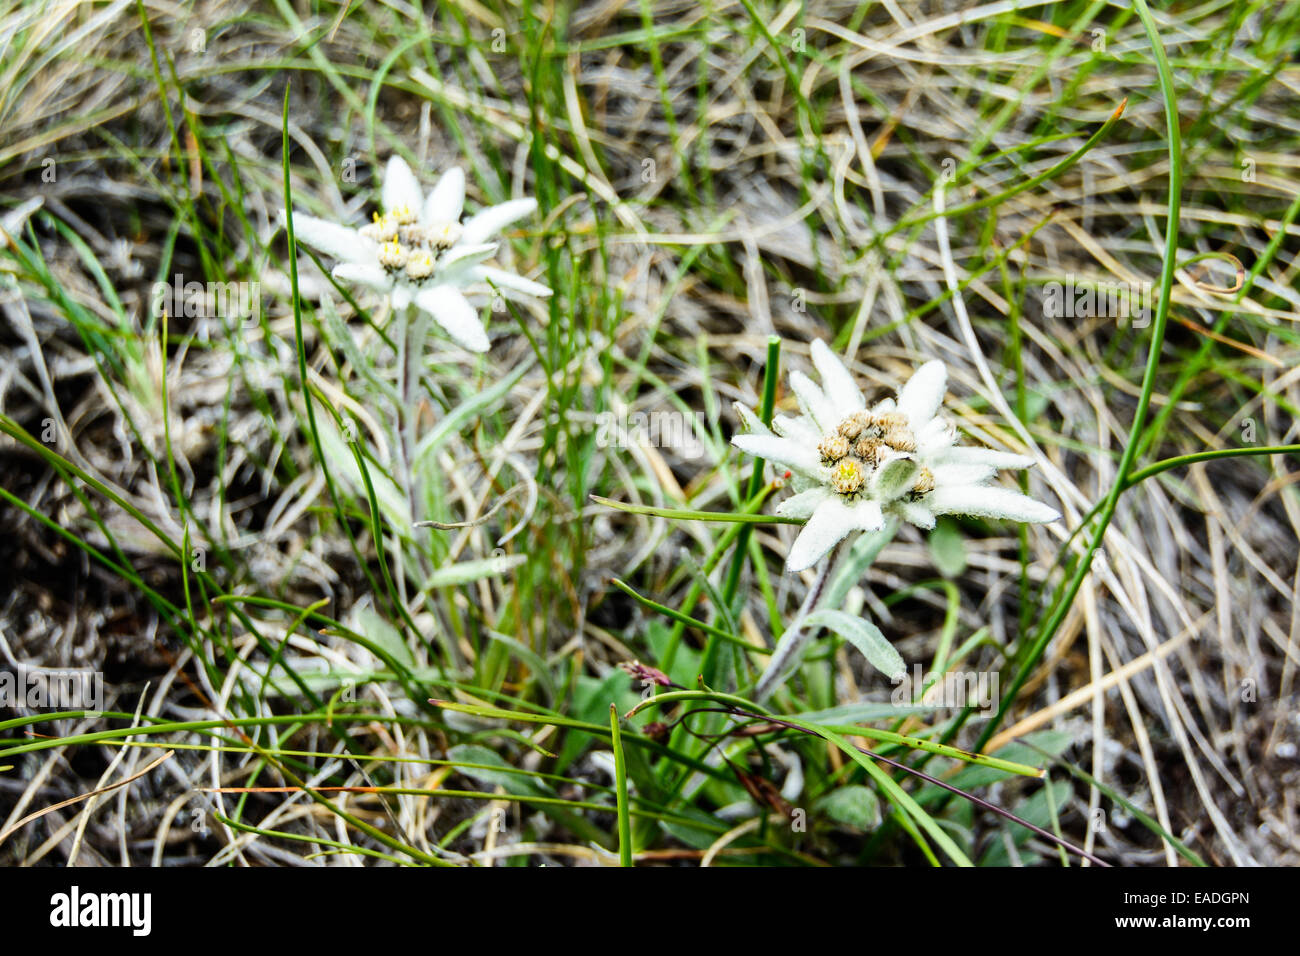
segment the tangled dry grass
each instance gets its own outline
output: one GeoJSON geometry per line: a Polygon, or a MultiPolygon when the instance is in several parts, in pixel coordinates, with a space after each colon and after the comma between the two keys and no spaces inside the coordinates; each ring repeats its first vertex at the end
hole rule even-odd
{"type": "MultiPolygon", "coordinates": [[[[940,588],[924,534],[904,531],[875,561],[858,596],[907,660],[930,660],[952,624],[963,637],[988,629],[965,666],[989,672],[1014,655],[1087,538],[1072,534],[1111,487],[1140,393],[1149,329],[1130,319],[1047,315],[1041,287],[1064,276],[1140,289],[1161,274],[1169,172],[1165,115],[1141,22],[1115,6],[1085,20],[1085,5],[828,3],[772,5],[605,2],[534,10],[543,30],[509,4],[467,5],[424,20],[404,4],[360,7],[145,3],[156,62],[134,2],[13,4],[0,19],[0,196],[23,212],[46,272],[8,253],[0,410],[33,436],[54,422],[60,453],[101,487],[65,481],[39,453],[6,437],[0,484],[29,508],[2,506],[0,652],[6,665],[93,669],[105,675],[105,709],[174,721],[290,714],[291,682],[281,673],[254,694],[266,646],[227,604],[202,602],[165,540],[202,544],[221,592],[311,606],[378,640],[403,640],[381,614],[378,553],[363,512],[331,522],[331,477],[350,495],[346,460],[329,476],[306,436],[284,233],[279,229],[281,104],[289,83],[294,199],[310,212],[357,223],[373,209],[376,162],[399,148],[431,170],[465,164],[474,201],[536,193],[543,215],[508,250],[520,272],[565,277],[559,312],[537,304],[495,321],[491,362],[479,367],[442,339],[428,345],[430,393],[410,415],[415,434],[438,434],[421,466],[434,491],[408,497],[409,513],[454,525],[436,543],[394,531],[395,585],[426,641],[405,651],[416,676],[442,670],[576,714],[627,696],[619,661],[653,658],[654,614],[608,582],[615,577],[676,608],[721,537],[715,526],[616,513],[589,501],[591,493],[657,507],[732,508],[738,489],[732,401],[758,404],[769,335],[781,336],[786,366],[808,369],[806,342],[832,336],[865,383],[893,389],[921,359],[942,358],[966,439],[1034,456],[1030,490],[1065,516],[1049,528],[965,530],[963,570],[940,588]],[[260,281],[265,322],[235,328],[213,316],[172,317],[165,355],[150,320],[150,287],[173,272],[260,281]],[[601,416],[703,412],[689,447],[594,442],[601,416]],[[1119,122],[1068,171],[963,216],[935,211],[1000,196],[1078,151],[1128,96],[1119,122]],[[454,561],[506,562],[448,595],[421,583],[454,561]],[[190,612],[204,657],[165,620],[140,584],[190,612]],[[481,423],[447,417],[474,395],[492,395],[481,423]],[[102,565],[57,528],[134,570],[138,583],[102,565]],[[499,33],[547,39],[496,53],[499,33]]],[[[1201,461],[1147,480],[1126,492],[1076,601],[988,752],[1034,731],[1056,732],[1066,760],[1119,792],[1213,865],[1294,864],[1299,858],[1296,670],[1300,655],[1296,456],[1201,461]]],[[[1295,444],[1300,403],[1295,217],[1295,15],[1252,4],[1178,5],[1155,13],[1178,80],[1184,149],[1180,250],[1215,256],[1179,267],[1142,462],[1215,449],[1295,444]],[[1239,294],[1235,284],[1273,244],[1276,251],[1239,294]]],[[[357,724],[346,747],[318,724],[282,739],[274,726],[173,737],[216,749],[182,751],[130,785],[50,813],[7,838],[0,859],[12,863],[301,864],[324,846],[365,841],[303,791],[233,796],[213,789],[291,780],[252,758],[264,746],[330,755],[295,769],[311,784],[371,785],[381,764],[392,786],[504,792],[497,764],[546,770],[545,751],[568,747],[563,796],[587,800],[612,779],[607,753],[529,730],[529,742],[493,736],[487,722],[445,714],[445,724],[357,724]],[[260,829],[307,836],[300,844],[232,827],[237,808],[260,829]]],[[[481,814],[508,804],[340,794],[337,806],[447,861],[485,863],[510,856],[567,863],[608,860],[582,825],[512,808],[513,846],[481,814]]],[[[41,808],[133,776],[158,756],[154,751],[87,744],[0,759],[0,830],[41,808]]],[[[380,329],[341,304],[357,358],[324,323],[304,327],[311,386],[357,417],[380,462],[389,456],[381,388],[366,377],[402,361],[380,329]]],[[[395,681],[365,681],[381,659],[330,631],[257,616],[261,637],[326,697],[332,673],[356,672],[370,712],[409,719],[425,713],[395,681]]],[[[1077,844],[1126,865],[1177,865],[1178,853],[1095,787],[1056,771],[1062,830],[1077,844]]],[[[771,568],[742,577],[741,635],[769,645],[768,607],[796,608],[809,581],[778,572],[793,529],[773,524],[754,535],[771,568]]],[[[890,685],[839,651],[831,662],[833,703],[888,702],[890,685]]],[[[977,811],[969,824],[992,859],[1054,859],[1049,843],[1018,843],[977,811]]],[[[981,793],[993,804],[1024,807],[1040,784],[1002,780],[981,793]]],[[[311,304],[333,290],[304,255],[300,288],[311,304]]],[[[69,738],[108,726],[91,715],[41,730],[69,738]]],[[[643,859],[699,859],[703,852],[670,840],[643,859]]],[[[812,858],[851,863],[861,850],[803,845],[812,858]]],[[[609,832],[612,810],[586,824],[609,832]]]]}

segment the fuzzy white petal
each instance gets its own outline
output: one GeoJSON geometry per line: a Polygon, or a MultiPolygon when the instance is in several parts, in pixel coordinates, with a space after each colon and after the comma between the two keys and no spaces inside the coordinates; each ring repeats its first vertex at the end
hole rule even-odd
{"type": "Polygon", "coordinates": [[[795,418],[783,415],[774,415],[772,427],[777,434],[814,446],[822,440],[822,433],[813,426],[810,419],[803,417],[795,418]]]}
{"type": "Polygon", "coordinates": [[[920,528],[927,530],[934,529],[936,522],[935,517],[931,510],[921,501],[909,501],[905,498],[898,500],[891,506],[903,519],[920,528]]]}
{"type": "Polygon", "coordinates": [[[800,372],[796,371],[790,374],[789,379],[790,385],[803,412],[812,419],[814,425],[823,434],[832,431],[843,416],[836,413],[836,409],[818,386],[807,376],[800,372]]]}
{"type": "Polygon", "coordinates": [[[1059,514],[1049,506],[1025,495],[995,486],[956,486],[937,488],[924,499],[926,506],[935,514],[954,514],[1003,519],[1034,523],[1050,522],[1059,518],[1059,514]]]}
{"type": "MultiPolygon", "coordinates": [[[[359,234],[357,230],[308,215],[295,212],[293,216],[295,239],[336,259],[346,262],[353,262],[373,257],[375,248],[372,242],[359,234]]],[[[281,210],[281,222],[287,218],[285,212],[281,210]]]]}
{"type": "Polygon", "coordinates": [[[1030,457],[973,446],[954,446],[936,455],[936,462],[969,465],[982,465],[997,469],[1002,468],[1021,469],[1033,466],[1036,462],[1030,457]]]}
{"type": "Polygon", "coordinates": [[[821,379],[823,392],[842,417],[846,417],[853,412],[865,409],[865,401],[851,374],[843,363],[821,339],[812,341],[811,350],[811,357],[821,379]]]}
{"type": "Polygon", "coordinates": [[[995,473],[995,469],[989,465],[946,462],[932,466],[932,473],[937,486],[944,487],[985,484],[995,473]]]}
{"type": "Polygon", "coordinates": [[[781,502],[774,510],[775,514],[786,517],[805,519],[810,517],[816,509],[820,505],[833,495],[833,492],[823,486],[817,486],[790,497],[781,502]]]}
{"type": "Polygon", "coordinates": [[[898,396],[898,411],[906,415],[913,428],[921,428],[932,419],[940,406],[946,389],[946,368],[941,361],[935,360],[926,363],[917,370],[903,387],[898,396]]]}
{"type": "Polygon", "coordinates": [[[787,558],[787,571],[798,572],[810,567],[824,556],[840,541],[854,531],[873,531],[883,527],[883,517],[879,504],[868,499],[860,499],[852,505],[846,504],[839,496],[831,495],[817,507],[792,545],[787,558]]]}
{"type": "Polygon", "coordinates": [[[849,507],[853,529],[864,532],[873,532],[881,530],[884,526],[884,517],[880,505],[875,501],[864,499],[860,499],[849,507]]]}
{"type": "Polygon", "coordinates": [[[400,156],[394,155],[389,158],[382,185],[381,203],[385,212],[391,212],[404,207],[417,217],[423,208],[423,195],[420,185],[407,163],[400,156]]]}
{"type": "Polygon", "coordinates": [[[441,176],[425,200],[422,216],[422,222],[430,226],[443,223],[458,223],[462,215],[465,196],[465,173],[458,167],[452,167],[441,176]]]}
{"type": "Polygon", "coordinates": [[[489,348],[488,337],[476,311],[456,288],[446,285],[436,285],[422,290],[415,295],[416,305],[430,314],[452,339],[465,348],[474,352],[486,352],[489,348]]]}
{"type": "Polygon", "coordinates": [[[406,309],[410,305],[414,298],[415,293],[409,285],[402,283],[394,283],[391,294],[391,301],[394,308],[398,310],[406,309]]]}
{"type": "Polygon", "coordinates": [[[741,403],[735,401],[733,408],[742,426],[746,432],[759,435],[772,435],[771,430],[762,421],[758,414],[741,403]]]}
{"type": "Polygon", "coordinates": [[[358,284],[382,291],[388,291],[393,285],[393,281],[389,274],[381,267],[374,263],[368,263],[346,262],[338,265],[332,271],[332,276],[340,281],[358,284]]]}
{"type": "Polygon", "coordinates": [[[927,458],[939,456],[952,446],[956,439],[956,430],[953,423],[941,417],[932,419],[916,432],[917,452],[923,458],[927,458]]]}
{"type": "Polygon", "coordinates": [[[476,244],[458,243],[443,254],[439,262],[439,268],[448,270],[456,266],[467,269],[493,255],[498,247],[498,243],[488,243],[476,244]]]}
{"type": "Polygon", "coordinates": [[[819,454],[813,449],[792,440],[769,435],[743,434],[732,437],[732,444],[743,451],[778,465],[782,465],[813,477],[819,477],[823,470],[821,464],[819,454]]]}
{"type": "Polygon", "coordinates": [[[537,200],[530,198],[510,201],[483,209],[464,224],[461,241],[467,243],[477,243],[485,241],[513,223],[532,214],[537,208],[537,200]]]}
{"type": "Polygon", "coordinates": [[[508,271],[493,267],[480,265],[471,270],[471,274],[475,280],[488,282],[503,289],[516,291],[531,296],[542,298],[549,297],[553,294],[553,290],[542,284],[508,271]]]}

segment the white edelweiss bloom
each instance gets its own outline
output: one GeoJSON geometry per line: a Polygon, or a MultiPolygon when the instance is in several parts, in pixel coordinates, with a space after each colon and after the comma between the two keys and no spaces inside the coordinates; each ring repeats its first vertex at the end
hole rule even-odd
{"type": "Polygon", "coordinates": [[[812,566],[850,533],[880,530],[891,516],[926,529],[934,528],[937,515],[958,514],[1038,523],[1056,520],[1059,513],[1040,501],[990,483],[999,468],[1023,469],[1034,464],[1031,458],[982,448],[956,445],[956,426],[939,414],[946,387],[946,370],[941,361],[930,361],[918,368],[894,399],[885,399],[869,409],[850,372],[823,341],[813,341],[810,352],[821,381],[820,387],[800,372],[791,373],[790,383],[803,415],[797,418],[775,416],[770,430],[747,408],[740,417],[748,432],[734,436],[731,442],[742,450],[790,470],[795,494],[778,505],[775,513],[806,520],[787,557],[787,569],[796,572],[812,566]]]}
{"type": "Polygon", "coordinates": [[[503,229],[537,210],[535,198],[514,200],[486,208],[462,222],[466,178],[461,168],[448,169],[426,196],[408,165],[396,155],[388,163],[382,186],[382,213],[375,213],[371,224],[355,229],[295,211],[293,218],[296,238],[339,261],[331,273],[336,279],[368,287],[388,295],[395,308],[417,307],[428,313],[458,344],[474,352],[487,352],[490,343],[476,309],[468,301],[464,292],[488,292],[493,286],[505,293],[550,297],[552,289],[516,274],[483,264],[496,252],[498,244],[490,240],[503,229]]]}

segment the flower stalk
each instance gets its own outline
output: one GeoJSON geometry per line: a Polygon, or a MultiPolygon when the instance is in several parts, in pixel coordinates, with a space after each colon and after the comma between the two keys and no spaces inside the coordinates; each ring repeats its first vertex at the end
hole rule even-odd
{"type": "Polygon", "coordinates": [[[816,634],[816,628],[805,628],[804,623],[810,615],[816,611],[828,585],[844,558],[846,547],[842,542],[836,545],[830,558],[823,563],[796,614],[794,620],[782,635],[755,687],[753,694],[755,702],[762,703],[783,683],[789,671],[816,634]]]}

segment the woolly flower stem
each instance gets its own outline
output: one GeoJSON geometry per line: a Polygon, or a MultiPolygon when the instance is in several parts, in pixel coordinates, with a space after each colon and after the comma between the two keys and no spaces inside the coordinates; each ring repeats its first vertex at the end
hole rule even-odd
{"type": "Polygon", "coordinates": [[[760,677],[754,691],[754,700],[761,703],[784,682],[792,665],[815,635],[817,629],[804,629],[804,622],[816,609],[846,550],[842,541],[824,561],[813,584],[805,596],[793,622],[780,638],[766,668],[760,677]]]}

